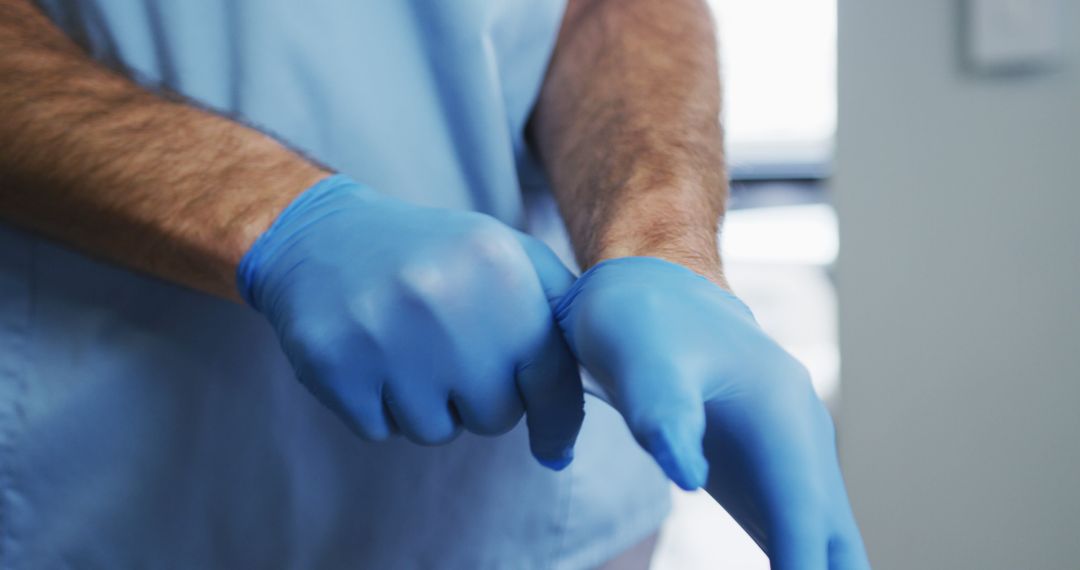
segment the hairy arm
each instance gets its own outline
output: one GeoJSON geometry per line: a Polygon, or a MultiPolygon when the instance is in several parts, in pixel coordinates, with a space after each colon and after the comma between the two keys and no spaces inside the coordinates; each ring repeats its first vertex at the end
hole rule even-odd
{"type": "Polygon", "coordinates": [[[727,193],[720,121],[720,95],[714,26],[709,11],[703,0],[571,0],[530,128],[552,182],[553,190],[569,229],[579,263],[585,269],[605,259],[628,256],[654,256],[685,265],[725,287],[715,236],[727,193]]]}
{"type": "Polygon", "coordinates": [[[245,251],[288,202],[327,173],[262,133],[179,100],[154,94],[90,59],[27,0],[0,0],[0,183],[0,220],[43,234],[91,254],[224,298],[236,299],[235,268],[245,251]]]}
{"type": "Polygon", "coordinates": [[[869,569],[869,565],[838,466],[833,425],[804,368],[761,330],[745,305],[687,268],[725,288],[715,237],[726,193],[719,119],[719,86],[713,28],[703,0],[571,0],[532,126],[581,264],[587,269],[555,307],[560,326],[575,356],[600,384],[637,439],[676,484],[687,489],[703,486],[769,555],[772,569],[869,569]]]}

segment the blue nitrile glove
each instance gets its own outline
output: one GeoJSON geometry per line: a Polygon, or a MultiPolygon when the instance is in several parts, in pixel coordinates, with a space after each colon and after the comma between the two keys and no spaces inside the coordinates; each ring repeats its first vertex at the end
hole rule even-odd
{"type": "Polygon", "coordinates": [[[532,265],[556,259],[547,247],[487,216],[477,213],[420,207],[381,195],[341,174],[325,178],[294,200],[248,251],[238,269],[238,287],[245,301],[268,318],[301,382],[363,438],[380,441],[398,429],[412,441],[436,445],[452,439],[461,428],[480,434],[499,434],[512,428],[525,412],[533,454],[545,465],[559,470],[570,462],[583,415],[583,397],[577,365],[555,323],[546,294],[532,265]]]}
{"type": "MultiPolygon", "coordinates": [[[[738,299],[690,269],[657,258],[629,257],[605,261],[588,270],[569,288],[554,310],[573,352],[600,385],[610,402],[622,413],[635,437],[677,484],[688,490],[704,485],[769,555],[774,569],[864,569],[868,564],[839,470],[831,418],[812,388],[807,371],[760,329],[748,308],[738,299]]],[[[571,279],[563,268],[550,264],[537,267],[551,288],[562,288],[571,279]]]]}

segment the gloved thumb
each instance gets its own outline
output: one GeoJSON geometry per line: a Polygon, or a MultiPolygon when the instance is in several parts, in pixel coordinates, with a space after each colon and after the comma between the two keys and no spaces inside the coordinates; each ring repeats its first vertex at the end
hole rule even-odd
{"type": "MultiPolygon", "coordinates": [[[[584,418],[584,398],[578,363],[570,351],[552,314],[549,330],[537,352],[519,366],[517,373],[517,384],[524,403],[531,448],[534,455],[542,464],[552,469],[560,470],[569,464],[573,456],[573,447],[584,418]]],[[[540,281],[549,305],[553,307],[574,281],[574,276],[545,244],[528,235],[517,233],[518,238],[530,259],[540,281]]]]}
{"type": "Polygon", "coordinates": [[[545,244],[536,238],[515,230],[515,235],[526,252],[535,270],[550,306],[554,309],[563,295],[570,289],[576,279],[575,275],[565,266],[554,252],[545,244]]]}

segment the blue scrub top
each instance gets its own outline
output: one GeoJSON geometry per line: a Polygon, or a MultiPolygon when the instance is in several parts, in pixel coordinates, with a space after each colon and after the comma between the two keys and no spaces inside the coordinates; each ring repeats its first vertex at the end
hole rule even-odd
{"type": "MultiPolygon", "coordinates": [[[[655,530],[668,510],[666,482],[611,409],[590,398],[575,463],[561,474],[545,470],[530,457],[523,425],[499,438],[465,435],[446,447],[419,447],[401,439],[377,445],[359,441],[296,382],[267,323],[254,311],[97,261],[30,234],[0,224],[0,568],[587,568],[603,562],[655,530]]],[[[540,180],[522,136],[561,22],[563,3],[557,0],[52,0],[40,2],[52,19],[94,56],[153,89],[166,88],[275,134],[295,148],[388,194],[421,204],[481,211],[520,227],[525,219],[521,188],[540,180]]]]}

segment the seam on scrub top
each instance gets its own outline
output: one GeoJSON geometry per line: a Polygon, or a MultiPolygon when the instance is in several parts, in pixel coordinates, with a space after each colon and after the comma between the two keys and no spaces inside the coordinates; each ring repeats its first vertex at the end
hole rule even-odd
{"type": "Polygon", "coordinates": [[[13,320],[10,339],[11,359],[7,368],[2,371],[12,386],[12,399],[6,413],[0,416],[0,468],[0,568],[10,568],[8,554],[14,551],[15,537],[12,510],[8,502],[9,493],[14,493],[16,488],[14,461],[17,449],[16,439],[22,430],[22,419],[25,413],[23,408],[29,375],[29,349],[34,303],[37,239],[27,237],[23,251],[14,254],[22,258],[22,263],[16,262],[16,280],[24,289],[23,304],[13,320]]]}

